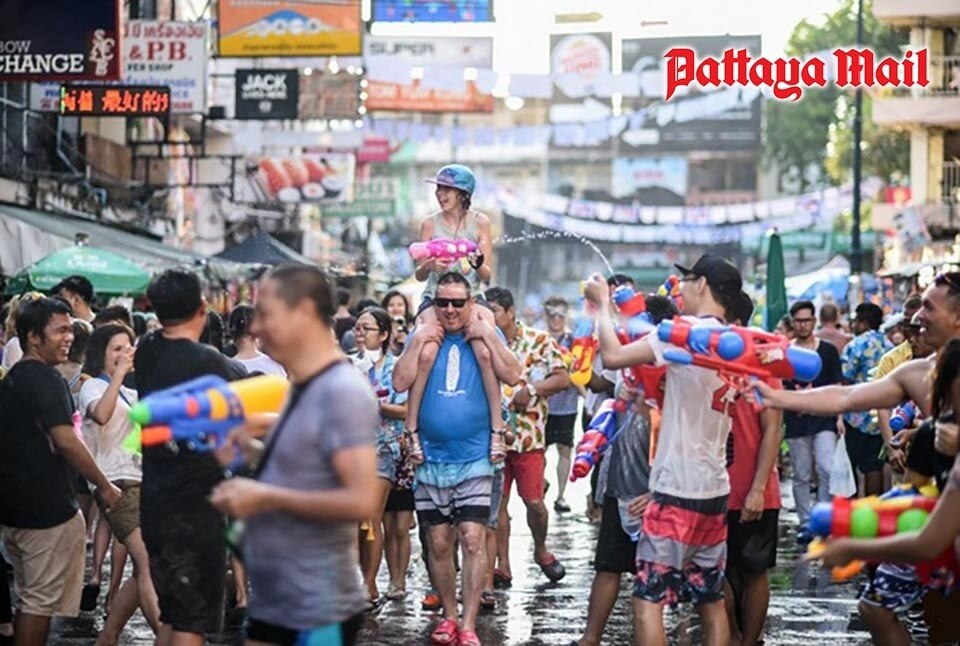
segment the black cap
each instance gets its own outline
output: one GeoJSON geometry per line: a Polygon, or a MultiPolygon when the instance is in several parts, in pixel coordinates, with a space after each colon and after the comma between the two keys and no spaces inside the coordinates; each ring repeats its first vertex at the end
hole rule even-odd
{"type": "Polygon", "coordinates": [[[691,269],[675,264],[676,269],[684,276],[692,275],[705,278],[710,286],[726,294],[735,295],[742,289],[742,278],[738,269],[730,262],[724,258],[708,253],[698,259],[691,269]]]}

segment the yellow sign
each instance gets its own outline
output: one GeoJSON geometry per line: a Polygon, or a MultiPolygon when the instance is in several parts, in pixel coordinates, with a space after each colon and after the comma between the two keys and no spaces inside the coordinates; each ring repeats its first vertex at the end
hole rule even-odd
{"type": "Polygon", "coordinates": [[[360,0],[345,0],[325,2],[279,2],[275,0],[220,0],[218,4],[219,40],[219,55],[225,57],[292,57],[346,55],[361,55],[361,25],[360,0]]]}

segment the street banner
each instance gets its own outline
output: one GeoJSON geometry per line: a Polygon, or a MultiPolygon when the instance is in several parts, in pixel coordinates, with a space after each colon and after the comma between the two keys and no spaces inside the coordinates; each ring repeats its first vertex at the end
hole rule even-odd
{"type": "Polygon", "coordinates": [[[125,23],[123,42],[123,81],[128,84],[162,86],[170,87],[172,103],[171,113],[206,113],[206,71],[207,67],[206,24],[199,22],[180,22],[132,20],[125,23]]]}
{"type": "Polygon", "coordinates": [[[267,157],[249,160],[251,171],[238,192],[238,202],[253,203],[335,203],[352,201],[355,172],[355,156],[351,153],[321,153],[317,154],[304,154],[298,157],[267,157]]]}
{"type": "Polygon", "coordinates": [[[675,47],[691,47],[703,56],[715,56],[728,49],[745,49],[754,54],[760,54],[761,36],[723,36],[624,39],[621,43],[622,70],[638,75],[640,83],[640,98],[624,99],[623,105],[643,116],[630,118],[630,127],[621,134],[621,149],[652,152],[704,150],[756,150],[760,144],[761,95],[757,88],[724,88],[700,91],[683,88],[664,107],[672,110],[649,110],[641,112],[645,106],[660,105],[666,95],[668,62],[663,54],[675,47]],[[711,101],[729,104],[729,108],[720,112],[710,106],[711,101]],[[710,116],[696,118],[700,108],[710,116]],[[671,112],[684,118],[666,119],[671,112]]]}
{"type": "MultiPolygon", "coordinates": [[[[461,70],[470,67],[481,69],[492,69],[493,47],[493,38],[428,38],[406,37],[377,37],[369,36],[364,41],[364,57],[369,65],[376,65],[378,61],[387,61],[391,64],[461,70]]],[[[366,90],[368,95],[366,106],[368,110],[410,111],[431,112],[492,112],[494,105],[493,95],[480,91],[474,81],[464,81],[462,90],[438,89],[426,89],[419,80],[412,80],[407,84],[370,79],[366,90]]]]}
{"type": "Polygon", "coordinates": [[[353,74],[343,73],[333,74],[315,68],[311,75],[301,75],[299,79],[299,119],[356,119],[359,115],[358,110],[360,106],[359,93],[359,77],[353,74]]]}
{"type": "Polygon", "coordinates": [[[684,205],[687,188],[688,167],[686,159],[681,157],[643,157],[639,158],[617,158],[612,161],[612,195],[617,199],[630,198],[642,204],[654,204],[666,206],[684,205]]]}
{"type": "Polygon", "coordinates": [[[237,70],[235,76],[235,119],[296,119],[298,115],[299,89],[299,72],[295,69],[250,69],[246,70],[237,70]]]}
{"type": "Polygon", "coordinates": [[[373,21],[378,22],[488,22],[494,21],[493,10],[493,0],[460,0],[441,2],[434,0],[372,0],[373,21]]]}
{"type": "Polygon", "coordinates": [[[1,0],[0,5],[0,81],[41,81],[116,80],[120,78],[121,0],[1,0]]]}
{"type": "Polygon", "coordinates": [[[362,23],[360,2],[356,0],[327,1],[279,2],[275,0],[218,0],[219,39],[219,56],[226,57],[294,57],[344,55],[360,55],[362,23]]]}

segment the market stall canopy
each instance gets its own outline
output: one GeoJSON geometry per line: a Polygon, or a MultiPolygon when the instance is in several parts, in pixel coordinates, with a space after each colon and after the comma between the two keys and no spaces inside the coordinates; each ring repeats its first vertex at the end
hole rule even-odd
{"type": "MultiPolygon", "coordinates": [[[[824,293],[829,293],[836,304],[846,307],[847,301],[847,295],[850,285],[850,266],[848,261],[841,256],[837,256],[819,270],[805,274],[786,278],[787,295],[791,303],[800,300],[815,300],[824,293]]],[[[865,293],[872,293],[878,291],[878,281],[873,275],[865,273],[861,275],[863,289],[865,293]]]]}
{"type": "Polygon", "coordinates": [[[97,248],[82,246],[74,246],[50,254],[31,266],[21,271],[7,283],[5,294],[19,294],[30,290],[49,291],[66,277],[73,275],[81,275],[90,280],[96,293],[104,295],[138,295],[144,292],[151,278],[151,274],[139,266],[114,253],[97,248]]]}
{"type": "Polygon", "coordinates": [[[315,264],[309,258],[305,257],[267,233],[259,232],[249,236],[240,243],[231,247],[220,253],[215,257],[235,262],[277,265],[288,263],[307,264],[315,264]]]}
{"type": "MultiPolygon", "coordinates": [[[[178,266],[196,266],[209,260],[201,254],[167,245],[158,239],[145,235],[141,235],[90,219],[31,210],[0,203],[0,275],[13,276],[55,251],[73,246],[79,233],[85,236],[89,245],[121,255],[147,270],[155,272],[178,266]]],[[[249,272],[250,266],[210,257],[209,266],[221,277],[244,275],[249,272]]]]}

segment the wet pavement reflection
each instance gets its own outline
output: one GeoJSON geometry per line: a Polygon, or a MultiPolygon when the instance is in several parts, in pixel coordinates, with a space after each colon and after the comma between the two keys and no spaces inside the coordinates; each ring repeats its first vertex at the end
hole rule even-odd
{"type": "MultiPolygon", "coordinates": [[[[546,496],[551,515],[548,547],[563,561],[568,575],[559,583],[551,584],[532,561],[532,542],[521,500],[513,498],[510,505],[512,522],[511,558],[514,578],[511,590],[497,591],[497,609],[480,615],[477,632],[485,645],[567,645],[578,639],[585,624],[593,573],[592,562],[598,527],[588,522],[583,514],[589,483],[584,480],[569,486],[566,497],[574,511],[560,516],[552,511],[556,482],[546,496]]],[[[831,584],[828,573],[800,561],[801,551],[794,540],[796,524],[789,483],[783,483],[785,509],[781,511],[778,565],[770,574],[772,592],[765,636],[766,645],[796,645],[829,644],[839,646],[871,643],[868,634],[856,615],[856,583],[831,584]]],[[[420,610],[420,601],[428,585],[415,531],[406,600],[387,601],[369,613],[362,629],[359,643],[374,646],[410,646],[429,643],[429,633],[439,619],[439,614],[420,610]]],[[[54,644],[92,644],[103,621],[101,610],[75,619],[57,621],[50,642],[54,644]]],[[[618,646],[632,643],[631,581],[624,576],[619,600],[610,618],[603,643],[618,646]]],[[[690,606],[665,612],[670,644],[691,645],[702,643],[699,621],[690,606]]],[[[124,632],[120,644],[153,644],[151,632],[139,612],[124,632]]],[[[223,634],[209,637],[210,644],[234,644],[240,636],[236,626],[227,626],[223,634]]],[[[381,570],[380,591],[387,591],[386,565],[381,570]]],[[[555,470],[551,463],[547,471],[555,478],[555,470]]]]}

